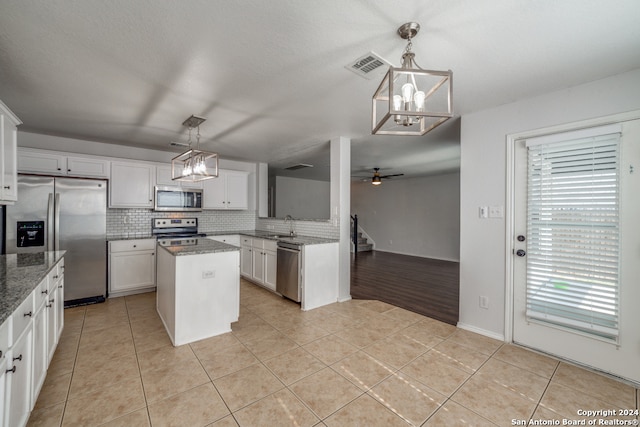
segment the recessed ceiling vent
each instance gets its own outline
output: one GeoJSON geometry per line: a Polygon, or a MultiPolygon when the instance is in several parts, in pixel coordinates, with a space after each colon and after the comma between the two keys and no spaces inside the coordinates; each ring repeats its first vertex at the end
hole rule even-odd
{"type": "Polygon", "coordinates": [[[371,51],[355,60],[351,63],[346,65],[345,67],[358,75],[367,79],[372,79],[385,73],[392,64],[378,55],[371,51]]]}
{"type": "Polygon", "coordinates": [[[300,163],[286,168],[284,169],[286,170],[296,170],[306,168],[313,167],[313,165],[309,164],[300,163]]]}
{"type": "Polygon", "coordinates": [[[169,143],[170,146],[179,147],[189,147],[189,145],[188,143],[180,142],[175,142],[173,141],[169,143]]]}

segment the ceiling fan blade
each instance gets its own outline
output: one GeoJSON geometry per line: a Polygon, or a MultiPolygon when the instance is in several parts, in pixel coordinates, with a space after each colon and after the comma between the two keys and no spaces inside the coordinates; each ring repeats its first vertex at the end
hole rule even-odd
{"type": "Polygon", "coordinates": [[[405,174],[401,173],[399,174],[393,174],[381,176],[380,178],[384,179],[387,178],[399,176],[403,176],[405,174]]]}

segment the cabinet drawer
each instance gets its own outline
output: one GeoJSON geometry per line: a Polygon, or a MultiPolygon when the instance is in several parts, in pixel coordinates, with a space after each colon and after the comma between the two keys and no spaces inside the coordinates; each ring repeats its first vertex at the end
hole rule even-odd
{"type": "MultiPolygon", "coordinates": [[[[0,359],[5,356],[8,350],[10,345],[9,334],[11,327],[11,323],[12,317],[8,317],[0,327],[0,359]]],[[[2,391],[0,389],[0,394],[2,391]]]]}
{"type": "Polygon", "coordinates": [[[155,249],[156,245],[156,239],[136,239],[132,240],[125,240],[109,241],[109,249],[111,253],[118,252],[124,252],[146,250],[151,250],[155,249]]]}
{"type": "Polygon", "coordinates": [[[32,292],[14,312],[12,316],[13,327],[12,336],[12,341],[15,342],[19,338],[22,333],[28,326],[32,319],[34,315],[34,292],[32,292]]]}
{"type": "MultiPolygon", "coordinates": [[[[48,278],[43,279],[39,285],[38,285],[34,291],[35,305],[37,311],[41,306],[43,304],[47,301],[49,292],[49,284],[50,282],[49,277],[51,277],[51,272],[48,278]]],[[[58,269],[53,268],[56,270],[58,269]]]]}
{"type": "Polygon", "coordinates": [[[241,236],[241,240],[240,242],[242,246],[252,246],[253,242],[253,239],[249,237],[243,236],[241,236]]]}

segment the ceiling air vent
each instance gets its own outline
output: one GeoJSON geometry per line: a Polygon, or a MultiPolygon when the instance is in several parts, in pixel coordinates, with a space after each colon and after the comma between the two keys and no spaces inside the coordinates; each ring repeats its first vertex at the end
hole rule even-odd
{"type": "Polygon", "coordinates": [[[367,79],[372,79],[380,76],[385,73],[392,64],[378,55],[371,51],[345,66],[349,70],[367,79]]]}
{"type": "Polygon", "coordinates": [[[173,141],[169,143],[170,146],[179,147],[189,147],[189,145],[188,143],[178,142],[173,142],[173,141]]]}
{"type": "Polygon", "coordinates": [[[301,163],[285,168],[285,170],[296,170],[304,168],[313,167],[313,165],[301,163]]]}

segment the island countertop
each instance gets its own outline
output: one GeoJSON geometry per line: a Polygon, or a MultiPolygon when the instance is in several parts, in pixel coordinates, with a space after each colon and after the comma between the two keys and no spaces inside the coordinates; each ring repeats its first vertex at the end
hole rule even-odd
{"type": "Polygon", "coordinates": [[[20,305],[40,283],[64,255],[66,251],[50,251],[46,252],[17,254],[0,255],[0,324],[4,322],[20,305]]]}
{"type": "Polygon", "coordinates": [[[213,240],[206,238],[195,238],[188,240],[193,240],[195,244],[191,244],[182,246],[159,246],[175,256],[179,256],[199,254],[216,253],[220,252],[239,251],[240,247],[213,240]]]}

